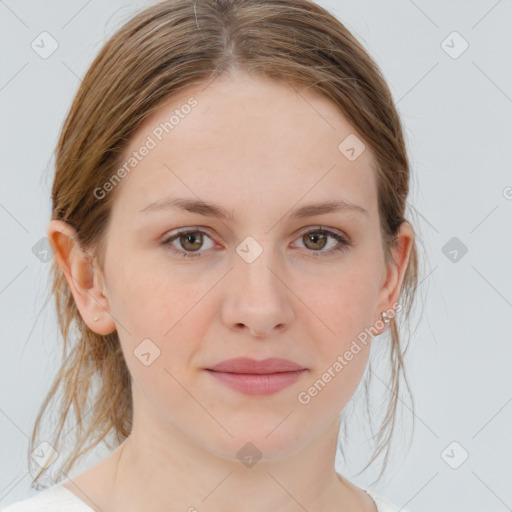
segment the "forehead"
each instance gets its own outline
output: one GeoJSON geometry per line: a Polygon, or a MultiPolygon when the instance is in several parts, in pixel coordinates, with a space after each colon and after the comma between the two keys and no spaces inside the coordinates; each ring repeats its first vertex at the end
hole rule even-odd
{"type": "Polygon", "coordinates": [[[125,164],[136,151],[140,156],[123,179],[121,196],[135,207],[142,207],[171,193],[226,202],[234,206],[236,201],[248,201],[255,206],[273,200],[296,203],[303,197],[313,200],[338,191],[344,197],[370,210],[376,201],[376,187],[373,157],[346,118],[336,105],[317,91],[295,84],[242,74],[217,77],[213,82],[192,86],[172,96],[142,124],[132,137],[124,155],[125,164]],[[354,152],[346,152],[355,146],[357,158],[353,158],[354,152]]]}

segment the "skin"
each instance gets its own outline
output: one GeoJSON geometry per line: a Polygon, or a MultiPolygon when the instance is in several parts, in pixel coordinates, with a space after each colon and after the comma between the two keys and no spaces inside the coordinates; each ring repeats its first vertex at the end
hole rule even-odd
{"type": "MultiPolygon", "coordinates": [[[[386,266],[379,227],[376,180],[369,148],[351,162],[338,149],[339,143],[355,130],[332,102],[312,90],[292,88],[288,83],[233,73],[178,93],[143,123],[131,140],[126,155],[139,148],[154,129],[193,95],[199,103],[118,185],[107,237],[104,269],[100,270],[74,242],[74,229],[60,221],[50,221],[47,233],[85,323],[94,331],[103,335],[117,330],[132,380],[135,425],[129,438],[100,463],[70,480],[65,486],[97,511],[174,510],[269,512],[327,511],[376,512],[375,504],[366,493],[336,473],[334,464],[340,414],[356,389],[367,364],[371,339],[307,405],[296,399],[327,371],[366,327],[381,326],[380,314],[397,304],[414,234],[407,222],[402,225],[393,265],[386,266]],[[292,360],[309,369],[292,385],[270,396],[249,396],[230,389],[203,370],[221,361],[238,355],[262,359],[274,356],[292,360]],[[217,203],[233,213],[233,219],[222,219],[169,209],[139,213],[148,204],[173,195],[217,203]],[[158,243],[184,226],[203,229],[203,243],[197,242],[201,256],[187,259],[158,243]],[[296,220],[288,217],[293,208],[343,197],[367,209],[367,216],[354,211],[330,212],[296,220]],[[329,236],[325,247],[304,235],[320,226],[346,236],[354,245],[334,254],[337,241],[329,236]],[[247,236],[253,236],[264,252],[249,264],[235,250],[247,236]],[[161,352],[149,366],[143,365],[133,350],[148,337],[161,352]],[[235,455],[250,440],[263,455],[253,467],[246,467],[235,455]]],[[[197,246],[176,239],[171,246],[182,252],[197,246]]]]}

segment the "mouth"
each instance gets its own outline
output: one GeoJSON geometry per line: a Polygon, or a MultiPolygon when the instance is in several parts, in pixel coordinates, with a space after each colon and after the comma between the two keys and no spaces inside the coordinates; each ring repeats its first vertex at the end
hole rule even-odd
{"type": "Polygon", "coordinates": [[[273,394],[291,385],[309,370],[298,364],[288,360],[277,358],[271,358],[260,361],[245,357],[243,358],[237,358],[224,361],[210,368],[205,368],[205,371],[218,381],[236,391],[249,395],[268,395],[273,394]]]}

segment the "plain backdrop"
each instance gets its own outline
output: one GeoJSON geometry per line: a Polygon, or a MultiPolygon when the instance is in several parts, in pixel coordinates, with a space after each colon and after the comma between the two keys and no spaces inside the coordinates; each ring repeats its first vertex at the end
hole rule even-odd
{"type": "MultiPolygon", "coordinates": [[[[512,317],[512,60],[512,0],[453,1],[401,0],[333,0],[319,2],[337,16],[368,50],[384,73],[403,121],[411,165],[411,189],[408,208],[419,236],[422,262],[419,291],[424,298],[415,312],[416,327],[405,362],[414,398],[414,432],[409,400],[403,396],[403,424],[395,440],[395,453],[385,479],[372,489],[412,512],[499,512],[512,509],[512,377],[512,341],[509,324],[512,317]]],[[[61,341],[57,335],[53,303],[46,307],[48,263],[36,256],[50,216],[50,193],[53,170],[52,154],[60,129],[83,74],[107,37],[146,2],[83,0],[56,1],[0,0],[0,230],[0,324],[1,330],[0,385],[0,508],[32,494],[26,459],[28,439],[38,409],[57,367],[61,341]],[[44,31],[59,45],[46,59],[32,48],[44,31]]],[[[368,440],[355,428],[348,448],[349,461],[337,460],[340,471],[359,486],[367,486],[375,477],[377,468],[357,475],[370,455],[368,440]]],[[[376,377],[372,392],[376,398],[385,390],[385,335],[375,339],[371,354],[376,377]]]]}

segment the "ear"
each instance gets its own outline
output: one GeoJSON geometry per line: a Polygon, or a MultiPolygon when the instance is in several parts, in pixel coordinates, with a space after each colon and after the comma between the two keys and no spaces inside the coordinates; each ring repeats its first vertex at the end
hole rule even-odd
{"type": "MultiPolygon", "coordinates": [[[[396,313],[398,304],[402,285],[414,242],[415,234],[408,222],[404,221],[401,225],[396,236],[396,246],[391,249],[391,255],[393,262],[386,265],[386,271],[382,286],[379,292],[377,308],[374,314],[374,325],[378,322],[382,323],[381,313],[385,311],[391,319],[396,313]]],[[[377,334],[384,332],[385,326],[377,334]]]]}
{"type": "Polygon", "coordinates": [[[102,335],[111,333],[116,330],[115,323],[111,315],[111,307],[105,290],[103,277],[99,268],[94,263],[90,254],[82,250],[75,230],[71,225],[63,221],[54,219],[50,221],[47,230],[47,235],[55,257],[66,278],[78,309],[84,321],[92,331],[102,335]]]}

